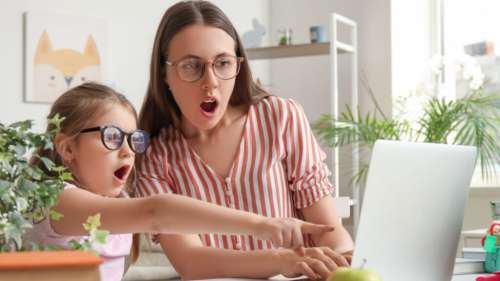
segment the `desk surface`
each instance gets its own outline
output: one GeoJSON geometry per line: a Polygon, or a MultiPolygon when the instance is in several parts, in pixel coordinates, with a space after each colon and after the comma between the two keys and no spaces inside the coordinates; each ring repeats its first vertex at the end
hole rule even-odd
{"type": "MultiPolygon", "coordinates": [[[[451,281],[475,281],[477,277],[478,277],[485,274],[470,274],[472,275],[466,274],[468,275],[454,275],[451,281]]],[[[237,278],[222,278],[218,279],[207,279],[202,281],[261,281],[264,279],[257,279],[237,278]]],[[[278,281],[307,281],[310,279],[304,278],[286,278],[282,276],[277,276],[272,278],[269,280],[278,281]]],[[[175,279],[173,280],[177,280],[181,281],[181,279],[175,279]]]]}

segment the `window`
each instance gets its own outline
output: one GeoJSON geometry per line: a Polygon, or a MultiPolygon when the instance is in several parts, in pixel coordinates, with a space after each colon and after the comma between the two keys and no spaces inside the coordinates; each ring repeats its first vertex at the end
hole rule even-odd
{"type": "MultiPolygon", "coordinates": [[[[484,0],[467,1],[441,0],[442,11],[439,15],[442,35],[440,39],[443,57],[449,62],[445,63],[444,76],[441,82],[444,92],[453,93],[457,99],[468,93],[470,88],[477,87],[479,83],[484,83],[485,93],[491,93],[500,92],[500,18],[498,14],[500,7],[500,1],[484,0]],[[463,67],[459,73],[453,67],[463,67]]],[[[481,186],[492,184],[500,187],[500,165],[497,169],[497,183],[484,183],[480,178],[481,171],[476,171],[472,185],[481,186]]]]}

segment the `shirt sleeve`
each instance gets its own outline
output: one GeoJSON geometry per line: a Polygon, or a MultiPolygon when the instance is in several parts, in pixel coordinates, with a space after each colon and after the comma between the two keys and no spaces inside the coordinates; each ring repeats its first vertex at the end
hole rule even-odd
{"type": "Polygon", "coordinates": [[[142,157],[137,168],[137,196],[142,197],[164,193],[176,193],[172,179],[168,173],[169,164],[168,166],[166,146],[162,141],[161,133],[160,135],[152,141],[150,146],[142,157]]]}
{"type": "Polygon", "coordinates": [[[330,174],[330,172],[325,162],[326,154],[322,151],[313,134],[306,116],[301,106],[293,100],[286,100],[287,117],[286,126],[284,133],[284,140],[286,152],[287,179],[289,184],[289,187],[293,193],[294,204],[297,209],[301,209],[312,205],[324,197],[333,193],[334,189],[328,178],[330,174]]]}

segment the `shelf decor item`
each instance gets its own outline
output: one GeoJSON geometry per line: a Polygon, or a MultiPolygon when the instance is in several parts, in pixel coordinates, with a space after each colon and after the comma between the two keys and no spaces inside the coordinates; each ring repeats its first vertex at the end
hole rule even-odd
{"type": "Polygon", "coordinates": [[[241,36],[243,46],[246,48],[253,48],[260,47],[262,44],[263,38],[266,33],[266,31],[265,26],[258,21],[255,17],[252,21],[253,29],[246,32],[241,36]]]}
{"type": "Polygon", "coordinates": [[[490,206],[492,218],[492,220],[496,221],[500,221],[500,201],[490,201],[490,206]]]}
{"type": "Polygon", "coordinates": [[[278,29],[278,44],[279,46],[283,46],[292,45],[292,40],[293,32],[291,28],[281,28],[283,29],[278,29]]]}
{"type": "Polygon", "coordinates": [[[311,26],[310,29],[310,42],[313,43],[322,43],[327,41],[326,35],[326,31],[324,26],[311,26]]]}

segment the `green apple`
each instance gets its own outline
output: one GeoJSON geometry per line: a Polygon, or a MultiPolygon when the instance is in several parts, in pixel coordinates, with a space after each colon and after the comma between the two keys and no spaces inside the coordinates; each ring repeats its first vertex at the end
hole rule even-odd
{"type": "Polygon", "coordinates": [[[378,273],[362,268],[358,268],[340,267],[329,276],[328,281],[382,281],[382,279],[378,273]]]}

